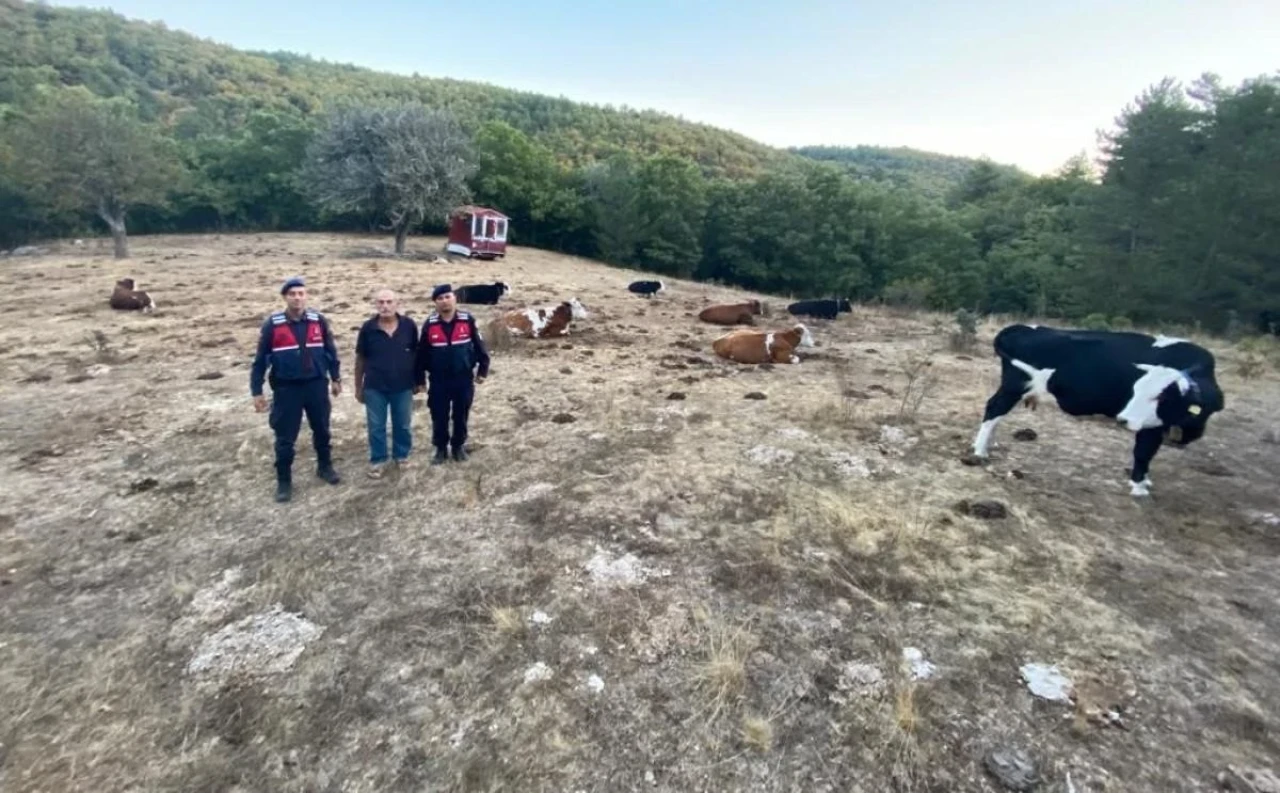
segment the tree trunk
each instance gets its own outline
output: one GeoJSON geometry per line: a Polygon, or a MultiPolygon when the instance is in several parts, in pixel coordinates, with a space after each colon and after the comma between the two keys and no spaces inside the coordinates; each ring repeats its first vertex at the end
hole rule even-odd
{"type": "Polygon", "coordinates": [[[407,220],[402,222],[396,229],[395,248],[395,253],[399,255],[404,253],[406,240],[409,230],[409,224],[407,220]]]}
{"type": "Polygon", "coordinates": [[[129,257],[129,253],[125,220],[125,214],[123,210],[110,211],[106,209],[100,208],[99,215],[110,228],[114,243],[114,255],[116,259],[125,259],[129,257]]]}

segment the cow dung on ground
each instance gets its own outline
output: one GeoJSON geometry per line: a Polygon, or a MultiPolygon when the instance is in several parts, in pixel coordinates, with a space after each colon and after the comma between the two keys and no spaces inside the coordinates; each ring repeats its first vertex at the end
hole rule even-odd
{"type": "Polygon", "coordinates": [[[1030,428],[1021,428],[1013,433],[1013,437],[1017,440],[1022,441],[1035,441],[1038,437],[1036,431],[1030,428]]]}
{"type": "Polygon", "coordinates": [[[202,381],[207,381],[220,379],[226,376],[221,372],[209,372],[198,375],[196,379],[202,381]]]}
{"type": "Polygon", "coordinates": [[[985,520],[1002,519],[1008,517],[1008,509],[1003,503],[992,500],[981,500],[971,501],[966,499],[958,502],[954,508],[960,514],[985,520]]]}
{"type": "Polygon", "coordinates": [[[753,400],[767,400],[767,395],[761,392],[756,392],[750,392],[744,395],[744,399],[753,400]]]}

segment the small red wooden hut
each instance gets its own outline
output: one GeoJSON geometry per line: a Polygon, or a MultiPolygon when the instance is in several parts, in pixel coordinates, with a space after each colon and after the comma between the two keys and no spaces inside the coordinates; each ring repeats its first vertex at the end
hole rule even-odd
{"type": "Polygon", "coordinates": [[[505,255],[509,218],[496,210],[479,206],[470,205],[457,208],[450,213],[447,251],[469,257],[486,259],[501,258],[505,255]]]}

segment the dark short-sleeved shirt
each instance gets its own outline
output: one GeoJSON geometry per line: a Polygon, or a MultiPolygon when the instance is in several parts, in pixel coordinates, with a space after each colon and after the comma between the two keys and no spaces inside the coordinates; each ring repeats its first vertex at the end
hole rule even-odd
{"type": "Polygon", "coordinates": [[[378,326],[378,318],[375,316],[364,323],[357,336],[356,353],[364,359],[364,388],[390,393],[413,389],[414,385],[414,364],[417,345],[417,327],[413,320],[398,314],[399,323],[394,333],[389,335],[378,326]]]}

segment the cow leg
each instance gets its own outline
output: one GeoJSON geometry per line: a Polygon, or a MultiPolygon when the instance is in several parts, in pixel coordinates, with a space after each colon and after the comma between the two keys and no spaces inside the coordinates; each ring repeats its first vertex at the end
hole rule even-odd
{"type": "Polygon", "coordinates": [[[1148,474],[1150,465],[1153,459],[1163,442],[1163,427],[1140,430],[1136,435],[1133,453],[1134,459],[1131,475],[1131,496],[1138,497],[1149,496],[1152,484],[1148,474]]]}
{"type": "Polygon", "coordinates": [[[1003,417],[1016,407],[1022,397],[1022,390],[1012,390],[1002,387],[989,399],[984,412],[984,418],[974,442],[973,453],[976,457],[984,458],[988,457],[990,444],[996,427],[1003,417]]]}

